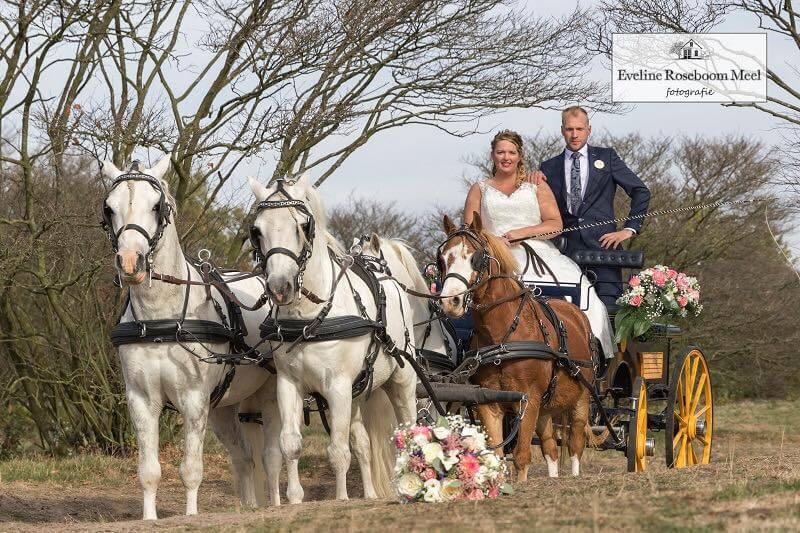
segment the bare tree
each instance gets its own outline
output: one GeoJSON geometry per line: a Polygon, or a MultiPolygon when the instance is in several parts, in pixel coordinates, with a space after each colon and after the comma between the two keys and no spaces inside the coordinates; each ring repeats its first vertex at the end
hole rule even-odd
{"type": "Polygon", "coordinates": [[[786,57],[767,66],[768,94],[766,102],[735,102],[722,104],[722,106],[752,108],[775,118],[779,124],[786,126],[784,140],[787,146],[783,165],[775,171],[777,175],[800,195],[800,159],[796,155],[800,146],[800,83],[796,66],[800,58],[800,13],[792,1],[756,0],[670,0],[666,1],[646,0],[628,0],[610,1],[602,0],[594,12],[592,22],[583,27],[589,48],[606,55],[611,54],[611,35],[616,32],[664,32],[697,33],[709,31],[721,24],[731,15],[750,15],[754,28],[765,30],[772,37],[781,39],[795,48],[793,57],[786,57]]]}

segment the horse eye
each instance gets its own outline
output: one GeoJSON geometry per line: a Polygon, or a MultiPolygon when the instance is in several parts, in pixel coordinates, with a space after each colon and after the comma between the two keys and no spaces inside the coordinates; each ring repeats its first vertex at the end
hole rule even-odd
{"type": "Polygon", "coordinates": [[[104,204],[103,208],[105,213],[109,216],[112,216],[114,213],[113,209],[107,204],[104,204]]]}
{"type": "Polygon", "coordinates": [[[159,209],[159,205],[157,204],[153,207],[152,211],[157,212],[159,209]]]}

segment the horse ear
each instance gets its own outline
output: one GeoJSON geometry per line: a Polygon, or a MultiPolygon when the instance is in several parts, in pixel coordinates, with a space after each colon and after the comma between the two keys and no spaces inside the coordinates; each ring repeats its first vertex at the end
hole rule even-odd
{"type": "Polygon", "coordinates": [[[171,157],[169,153],[168,153],[163,156],[155,166],[142,172],[152,176],[161,181],[162,181],[167,172],[169,171],[171,162],[171,157]]]}
{"type": "Polygon", "coordinates": [[[482,220],[479,212],[475,211],[473,211],[473,218],[472,223],[471,225],[476,232],[479,233],[483,230],[482,220]]]}
{"type": "Polygon", "coordinates": [[[268,192],[266,188],[261,184],[253,177],[248,177],[248,181],[251,189],[256,198],[260,202],[265,200],[268,196],[268,192]]]}
{"type": "Polygon", "coordinates": [[[113,162],[105,160],[101,164],[102,175],[112,180],[123,174],[123,172],[115,166],[113,162]]]}
{"type": "Polygon", "coordinates": [[[370,239],[370,244],[372,248],[376,251],[379,251],[380,249],[381,242],[379,236],[375,233],[373,232],[370,239]]]}
{"type": "Polygon", "coordinates": [[[443,226],[445,233],[449,235],[449,234],[453,233],[456,229],[456,227],[448,215],[444,215],[443,222],[443,226]]]}

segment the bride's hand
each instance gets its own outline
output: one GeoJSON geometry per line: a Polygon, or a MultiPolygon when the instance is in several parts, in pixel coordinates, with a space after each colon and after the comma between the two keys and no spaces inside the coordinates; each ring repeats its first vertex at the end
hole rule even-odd
{"type": "Polygon", "coordinates": [[[520,240],[524,240],[528,235],[523,231],[518,229],[514,229],[507,232],[501,236],[506,242],[507,246],[512,246],[517,243],[510,241],[520,240]]]}

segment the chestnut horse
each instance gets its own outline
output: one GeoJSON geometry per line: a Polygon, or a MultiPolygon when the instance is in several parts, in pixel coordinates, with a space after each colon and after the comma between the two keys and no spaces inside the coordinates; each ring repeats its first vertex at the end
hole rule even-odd
{"type": "MultiPolygon", "coordinates": [[[[448,217],[444,216],[444,229],[449,236],[440,248],[438,259],[443,280],[441,295],[444,312],[453,319],[462,316],[468,306],[473,308],[474,329],[472,349],[522,341],[537,341],[545,343],[557,354],[559,347],[559,331],[549,319],[544,305],[516,279],[517,263],[503,240],[483,230],[480,214],[475,213],[473,223],[458,230],[448,217]]],[[[586,387],[573,377],[552,358],[514,358],[484,361],[471,378],[472,382],[485,388],[523,392],[528,395],[529,403],[521,419],[514,455],[514,461],[519,481],[526,481],[531,460],[531,445],[534,428],[539,437],[550,477],[558,477],[558,448],[553,429],[552,417],[561,415],[570,425],[568,443],[573,475],[579,475],[581,457],[591,430],[589,423],[589,393],[586,387]]],[[[596,345],[588,320],[578,307],[564,300],[555,299],[546,301],[565,328],[568,355],[587,380],[591,382],[591,364],[596,345]]],[[[496,444],[503,441],[503,417],[511,405],[494,403],[477,406],[478,414],[492,442],[496,444]]]]}

